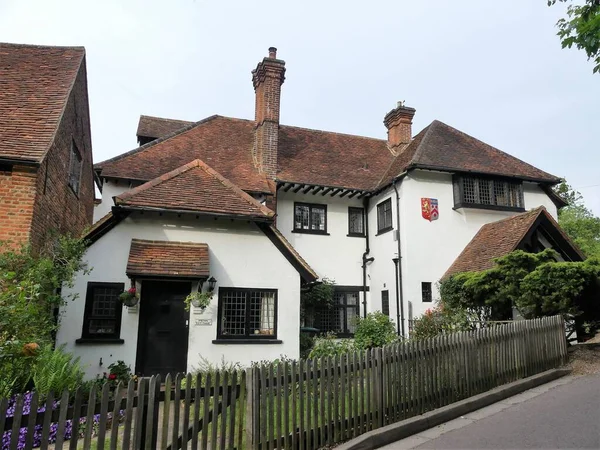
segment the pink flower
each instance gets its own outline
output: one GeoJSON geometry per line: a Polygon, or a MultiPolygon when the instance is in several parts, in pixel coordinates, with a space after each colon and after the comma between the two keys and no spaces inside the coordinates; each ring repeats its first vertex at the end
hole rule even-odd
{"type": "Polygon", "coordinates": [[[136,293],[136,288],[134,287],[130,287],[132,288],[129,288],[127,292],[132,295],[135,295],[136,293]]]}

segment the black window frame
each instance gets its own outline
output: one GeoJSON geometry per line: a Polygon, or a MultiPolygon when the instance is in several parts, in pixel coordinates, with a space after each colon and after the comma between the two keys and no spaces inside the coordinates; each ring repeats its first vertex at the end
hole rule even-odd
{"type": "Polygon", "coordinates": [[[525,211],[524,202],[524,190],[522,181],[508,178],[455,174],[453,177],[454,209],[465,208],[469,208],[520,212],[525,211]],[[466,198],[466,183],[473,184],[472,200],[466,198]],[[499,200],[498,191],[503,190],[506,202],[511,204],[503,204],[499,200]]]}
{"type": "Polygon", "coordinates": [[[121,302],[118,297],[125,289],[125,283],[113,282],[87,282],[86,296],[81,338],[79,341],[121,341],[120,337],[123,307],[121,302]],[[97,288],[114,288],[116,292],[115,303],[115,315],[113,319],[107,319],[105,316],[97,317],[93,315],[94,291],[97,288]],[[103,334],[90,333],[89,329],[89,325],[92,320],[115,320],[115,333],[103,334]]]}
{"type": "Polygon", "coordinates": [[[366,237],[366,228],[365,219],[366,221],[365,213],[365,209],[361,207],[348,207],[348,232],[347,236],[352,237],[366,237]],[[351,226],[352,222],[351,221],[351,214],[360,214],[362,219],[362,232],[356,232],[352,231],[351,226]]]}
{"type": "Polygon", "coordinates": [[[217,334],[216,341],[236,341],[277,341],[278,329],[278,289],[268,288],[251,288],[229,287],[219,287],[218,294],[217,334]],[[248,308],[249,296],[251,292],[265,292],[274,293],[274,334],[270,335],[255,334],[250,332],[251,328],[250,315],[250,308],[248,308]],[[222,294],[229,292],[246,292],[245,307],[245,326],[247,331],[244,335],[239,334],[235,335],[223,334],[222,324],[224,303],[222,294]]]}
{"type": "Polygon", "coordinates": [[[386,289],[381,291],[381,312],[389,317],[390,316],[389,301],[389,290],[386,289]]]}
{"type": "Polygon", "coordinates": [[[75,195],[79,195],[81,184],[81,174],[83,166],[83,159],[82,155],[74,141],[72,141],[71,146],[70,159],[68,177],[68,184],[71,189],[75,195]],[[74,161],[77,160],[77,173],[75,173],[75,166],[74,161]]]}
{"type": "Polygon", "coordinates": [[[421,298],[423,303],[432,303],[433,301],[432,288],[432,283],[430,282],[421,282],[421,298]]]}
{"type": "Polygon", "coordinates": [[[354,317],[360,317],[360,295],[361,291],[360,288],[345,287],[345,288],[334,290],[334,304],[322,310],[315,310],[315,320],[314,324],[321,334],[331,332],[335,333],[338,338],[351,338],[355,335],[350,329],[348,319],[348,309],[355,309],[354,317]],[[343,310],[342,324],[343,328],[342,330],[328,330],[320,328],[320,323],[316,321],[316,316],[323,317],[318,315],[329,313],[333,310],[337,311],[339,309],[343,310]],[[356,297],[356,305],[348,305],[348,294],[351,294],[356,297]],[[337,303],[339,296],[343,296],[343,302],[337,303]]]}
{"type": "Polygon", "coordinates": [[[293,233],[315,234],[322,235],[329,235],[328,231],[327,208],[327,204],[312,203],[300,202],[294,202],[293,221],[293,233]],[[298,206],[303,206],[309,208],[309,219],[308,228],[297,228],[296,223],[296,210],[298,206]],[[318,208],[324,210],[324,230],[312,230],[312,212],[313,208],[318,208]]]}
{"type": "Polygon", "coordinates": [[[382,234],[393,229],[392,199],[389,198],[377,204],[377,235],[382,234]],[[381,222],[385,219],[385,207],[389,205],[389,224],[381,222]]]}

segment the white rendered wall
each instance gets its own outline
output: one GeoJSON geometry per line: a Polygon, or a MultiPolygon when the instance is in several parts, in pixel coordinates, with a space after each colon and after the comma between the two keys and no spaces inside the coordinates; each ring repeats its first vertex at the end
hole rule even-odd
{"type": "Polygon", "coordinates": [[[90,247],[84,257],[93,271],[88,275],[78,274],[72,289],[64,289],[65,294],[77,293],[80,298],[67,304],[61,312],[61,324],[57,338],[58,345],[65,343],[68,350],[81,357],[88,378],[100,374],[114,361],[123,360],[134,370],[136,357],[139,313],[124,308],[122,317],[121,338],[125,340],[125,344],[74,344],[81,336],[87,281],[110,282],[122,282],[129,287],[129,281],[125,274],[131,239],[135,238],[142,239],[207,243],[209,247],[210,274],[217,279],[216,293],[219,287],[271,288],[278,290],[278,339],[283,340],[281,344],[216,345],[212,343],[216,336],[218,299],[215,295],[211,304],[203,314],[196,314],[192,308],[190,315],[188,361],[188,371],[200,363],[200,355],[216,364],[223,358],[227,361],[248,365],[253,361],[277,359],[282,355],[297,359],[299,355],[300,278],[298,273],[265,235],[252,223],[207,219],[186,220],[179,218],[154,215],[146,213],[142,216],[133,215],[126,219],[90,247]],[[212,326],[195,326],[195,319],[212,319],[212,326]],[[98,365],[101,357],[104,365],[98,365]]]}
{"type": "MultiPolygon", "coordinates": [[[[397,229],[397,207],[396,196],[393,186],[378,195],[371,198],[369,206],[369,235],[370,253],[367,257],[373,257],[374,261],[368,264],[368,279],[370,287],[370,297],[368,307],[368,312],[381,311],[382,307],[381,298],[381,293],[384,289],[389,291],[389,302],[390,318],[394,321],[397,330],[396,284],[396,271],[393,259],[398,256],[397,229]],[[391,198],[392,208],[392,221],[393,229],[378,235],[377,224],[377,204],[391,198]]],[[[398,186],[401,193],[402,186],[398,186]]]]}
{"type": "Polygon", "coordinates": [[[117,182],[104,179],[101,197],[101,203],[96,205],[95,204],[93,220],[94,223],[103,217],[109,212],[111,211],[112,206],[114,206],[113,197],[128,191],[133,187],[127,182],[123,181],[117,182]]]}
{"type": "Polygon", "coordinates": [[[348,207],[363,207],[362,200],[350,199],[335,197],[309,194],[305,195],[279,191],[277,199],[277,227],[320,277],[332,279],[339,285],[350,285],[355,286],[362,285],[362,255],[365,250],[365,237],[348,237],[348,207]],[[327,235],[297,233],[291,232],[294,228],[294,202],[322,204],[327,204],[327,235]]]}
{"type": "MultiPolygon", "coordinates": [[[[437,283],[456,258],[483,225],[517,214],[512,212],[465,208],[453,211],[454,203],[452,180],[451,174],[421,171],[414,171],[402,181],[401,216],[403,259],[407,264],[403,267],[405,300],[413,303],[414,318],[424,313],[426,309],[433,307],[439,298],[437,283]],[[434,198],[438,199],[439,219],[431,222],[421,217],[421,198],[434,198]],[[422,303],[421,282],[432,282],[433,303],[422,303]]],[[[524,190],[525,208],[530,209],[543,205],[556,218],[556,208],[546,194],[536,185],[525,183],[524,190]]]]}

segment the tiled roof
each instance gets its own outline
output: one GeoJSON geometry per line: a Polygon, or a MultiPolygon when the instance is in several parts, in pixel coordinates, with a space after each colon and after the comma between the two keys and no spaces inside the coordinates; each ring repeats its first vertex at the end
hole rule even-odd
{"type": "Polygon", "coordinates": [[[154,138],[159,138],[174,132],[182,128],[193,124],[193,122],[149,116],[141,115],[138,123],[137,136],[140,136],[154,138]]]}
{"type": "Polygon", "coordinates": [[[474,172],[484,174],[513,177],[549,183],[558,183],[560,179],[487,144],[439,121],[435,120],[418,135],[398,158],[392,163],[380,185],[386,184],[405,170],[413,168],[421,168],[446,171],[474,172]]]}
{"type": "Polygon", "coordinates": [[[459,273],[465,272],[486,270],[494,267],[494,260],[517,249],[534,224],[540,219],[544,219],[553,232],[560,237],[559,241],[564,242],[562,250],[567,252],[575,260],[582,260],[586,258],[570,239],[544,207],[540,206],[527,212],[519,214],[491,223],[482,226],[478,232],[463,250],[443,276],[443,278],[459,273]]]}
{"type": "Polygon", "coordinates": [[[393,160],[393,156],[387,146],[387,141],[371,138],[281,125],[279,136],[278,170],[277,179],[282,181],[368,190],[375,186],[383,173],[393,160]]]}
{"type": "MultiPolygon", "coordinates": [[[[416,168],[458,171],[524,178],[542,182],[556,183],[559,179],[489,145],[438,121],[434,121],[417,135],[409,145],[395,158],[388,148],[386,140],[280,125],[277,180],[281,181],[365,190],[377,189],[386,186],[396,177],[406,170],[416,168]]],[[[146,181],[182,165],[195,158],[202,160],[246,191],[270,192],[265,176],[259,173],[252,160],[251,151],[254,144],[254,121],[213,116],[196,123],[141,116],[140,125],[149,128],[148,134],[170,133],[161,135],[159,139],[132,151],[96,165],[102,176],[146,181]]]]}
{"type": "Polygon", "coordinates": [[[64,110],[70,93],[80,67],[85,56],[85,49],[81,47],[50,47],[0,43],[0,158],[7,158],[28,161],[40,162],[50,147],[64,110]]]}
{"type": "Polygon", "coordinates": [[[180,211],[186,211],[231,216],[240,216],[252,219],[265,220],[272,219],[275,213],[266,207],[200,160],[195,160],[176,169],[166,173],[127,192],[115,197],[115,205],[123,206],[180,211]]]}
{"type": "Polygon", "coordinates": [[[205,278],[209,276],[209,260],[208,245],[204,243],[157,241],[132,239],[126,271],[128,276],[162,276],[188,278],[205,278]]]}
{"type": "Polygon", "coordinates": [[[265,175],[259,173],[253,163],[251,151],[254,144],[253,130],[255,125],[251,121],[213,116],[160,138],[131,151],[96,165],[94,169],[102,171],[100,176],[149,181],[186,164],[195,159],[200,159],[242,189],[254,192],[271,192],[265,175]]]}

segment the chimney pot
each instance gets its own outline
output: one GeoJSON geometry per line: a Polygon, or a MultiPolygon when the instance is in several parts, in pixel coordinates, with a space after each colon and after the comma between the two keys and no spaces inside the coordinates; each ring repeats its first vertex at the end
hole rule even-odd
{"type": "Polygon", "coordinates": [[[274,59],[276,59],[277,55],[277,48],[273,47],[271,47],[268,49],[269,53],[269,58],[274,59]]]}

